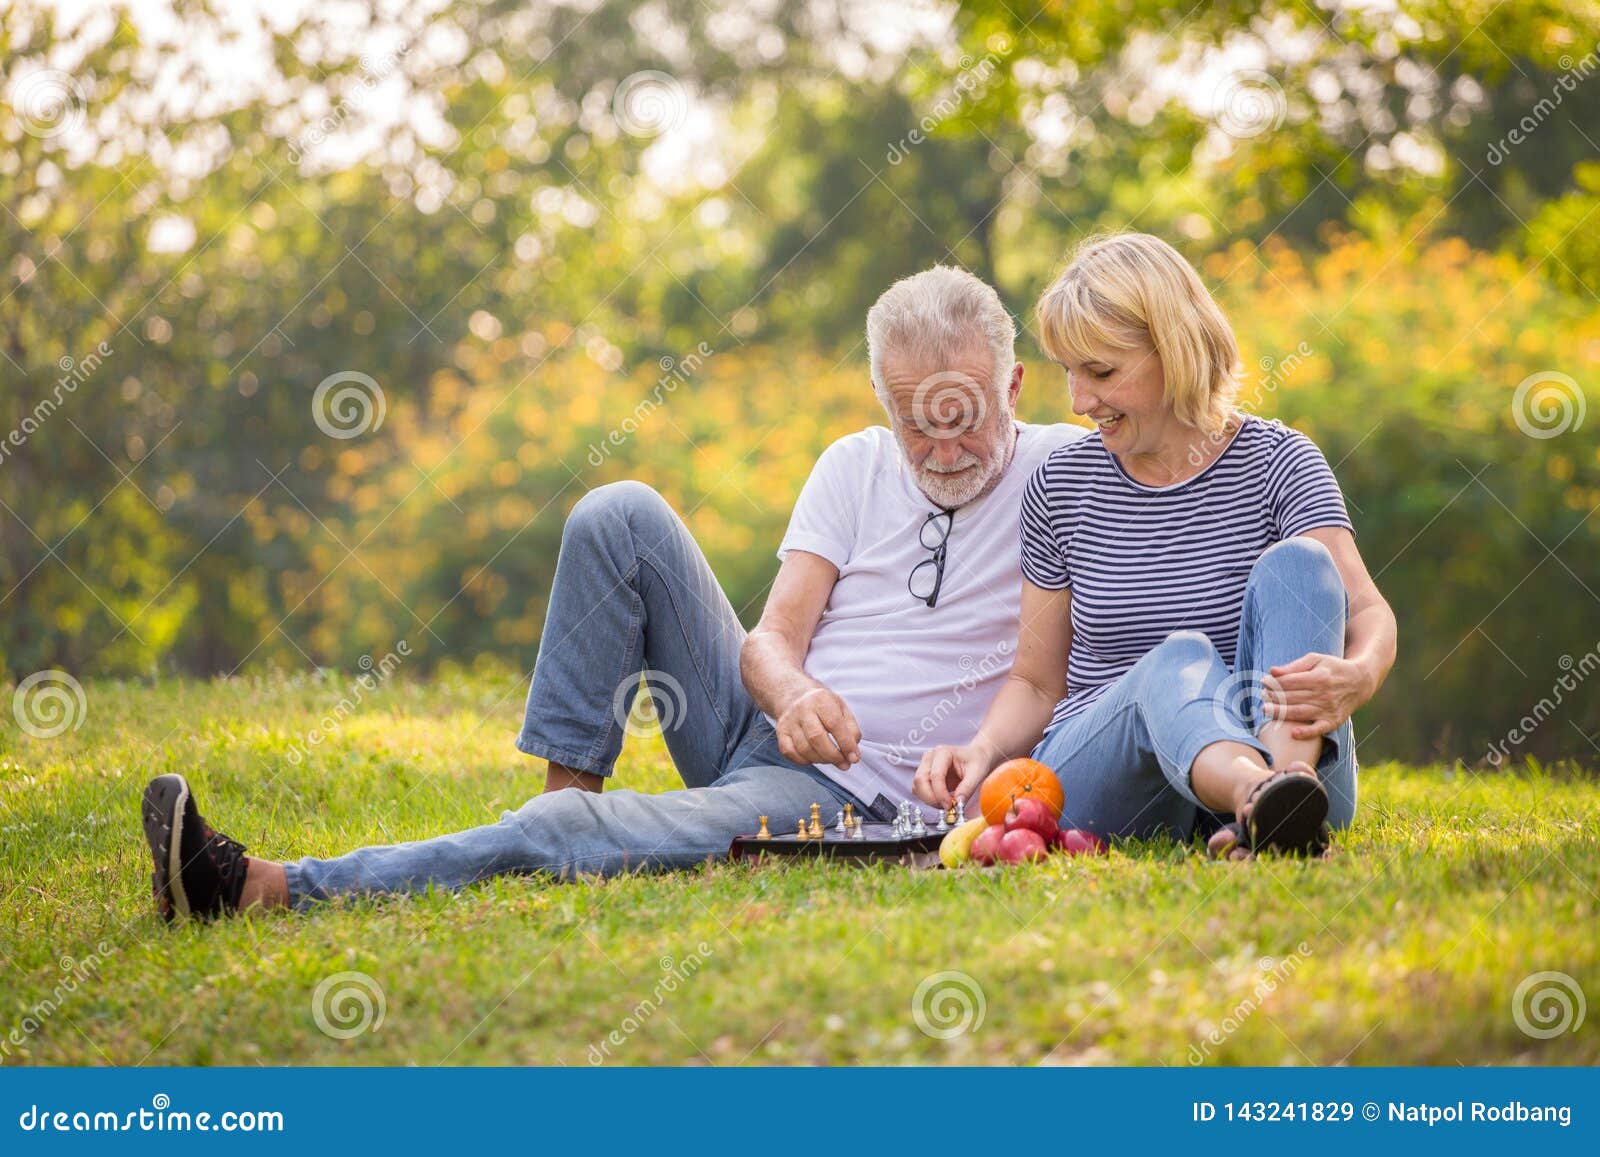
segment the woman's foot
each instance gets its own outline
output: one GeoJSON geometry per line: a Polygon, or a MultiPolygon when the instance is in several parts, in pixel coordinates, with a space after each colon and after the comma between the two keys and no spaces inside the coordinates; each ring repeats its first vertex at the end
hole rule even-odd
{"type": "Polygon", "coordinates": [[[1290,854],[1321,855],[1326,849],[1325,830],[1329,799],[1312,766],[1304,761],[1294,761],[1280,771],[1266,775],[1244,793],[1235,810],[1236,821],[1225,825],[1208,840],[1207,851],[1215,859],[1250,859],[1257,850],[1274,850],[1290,854]]]}

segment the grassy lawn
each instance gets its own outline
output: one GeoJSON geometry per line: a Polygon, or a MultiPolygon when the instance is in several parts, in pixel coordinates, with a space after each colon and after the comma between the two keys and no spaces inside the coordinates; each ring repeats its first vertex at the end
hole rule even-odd
{"type": "MultiPolygon", "coordinates": [[[[1364,768],[1359,822],[1323,863],[1214,864],[1170,844],[1126,847],[1101,860],[1064,859],[1007,871],[712,867],[690,873],[564,886],[528,879],[495,880],[460,894],[338,904],[313,915],[261,915],[211,927],[166,928],[153,913],[136,809],[145,779],[170,770],[189,775],[212,821],[265,856],[332,854],[361,844],[419,838],[484,822],[519,804],[542,783],[543,766],[511,747],[524,689],[514,674],[448,674],[424,685],[391,680],[296,765],[287,756],[342,696],[340,684],[306,677],[156,684],[89,683],[83,726],[49,741],[18,734],[8,713],[0,745],[0,1064],[1130,1063],[1600,1064],[1600,1007],[1575,1030],[1540,1040],[1517,1027],[1512,995],[1531,973],[1563,972],[1600,1002],[1600,782],[1580,772],[1475,773],[1384,764],[1364,768]],[[312,1010],[318,984],[338,973],[362,973],[383,1004],[382,1023],[347,1038],[321,1031],[312,1010]],[[948,1036],[945,1017],[974,1019],[981,999],[982,1022],[948,1036]],[[924,994],[926,1032],[912,1008],[920,984],[924,994]]],[[[653,793],[675,783],[660,742],[631,745],[619,770],[619,785],[653,793]]],[[[333,998],[326,1021],[337,1031],[357,1004],[333,998]]]]}

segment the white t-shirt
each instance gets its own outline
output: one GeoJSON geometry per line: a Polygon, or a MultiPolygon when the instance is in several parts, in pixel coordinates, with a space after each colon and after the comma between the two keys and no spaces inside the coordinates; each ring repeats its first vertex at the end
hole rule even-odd
{"type": "Polygon", "coordinates": [[[1018,422],[1018,443],[1011,464],[988,494],[956,510],[947,541],[943,582],[934,608],[910,594],[907,583],[913,568],[933,555],[920,541],[923,522],[940,508],[918,490],[909,464],[889,427],[874,426],[839,439],[823,451],[800,494],[777,556],[797,549],[823,557],[838,567],[839,577],[811,641],[803,669],[846,701],[861,728],[860,762],[847,771],[819,764],[818,769],[869,805],[885,795],[890,815],[901,800],[913,798],[911,781],[924,751],[940,744],[969,742],[1011,667],[1018,635],[1021,585],[1019,520],[1023,490],[1035,470],[1052,451],[1086,433],[1082,428],[1066,425],[1037,426],[1018,422]]]}

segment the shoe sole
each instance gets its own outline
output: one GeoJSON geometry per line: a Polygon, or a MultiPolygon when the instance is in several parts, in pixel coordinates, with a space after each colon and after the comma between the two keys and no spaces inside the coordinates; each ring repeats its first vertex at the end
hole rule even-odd
{"type": "Polygon", "coordinates": [[[162,886],[178,917],[189,918],[192,909],[182,885],[182,865],[181,854],[184,816],[190,793],[188,784],[181,775],[169,774],[155,778],[147,785],[144,795],[144,814],[145,832],[153,857],[159,865],[165,858],[166,876],[162,886]],[[165,824],[166,846],[161,848],[158,824],[165,824]]]}

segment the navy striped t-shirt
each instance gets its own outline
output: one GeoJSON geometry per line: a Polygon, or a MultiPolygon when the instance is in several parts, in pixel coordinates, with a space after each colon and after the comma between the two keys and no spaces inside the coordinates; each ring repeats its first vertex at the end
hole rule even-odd
{"type": "Polygon", "coordinates": [[[1229,445],[1202,473],[1187,481],[1157,488],[1134,481],[1106,449],[1098,431],[1053,451],[1032,476],[1024,494],[1021,519],[1022,571],[1028,581],[1047,590],[1071,589],[1072,638],[1067,663],[1068,695],[1055,709],[1051,727],[1083,710],[1172,631],[1204,631],[1230,668],[1234,663],[1245,587],[1253,564],[1272,544],[1316,527],[1352,528],[1339,486],[1322,453],[1309,438],[1279,422],[1241,413],[1242,422],[1229,445]]]}

